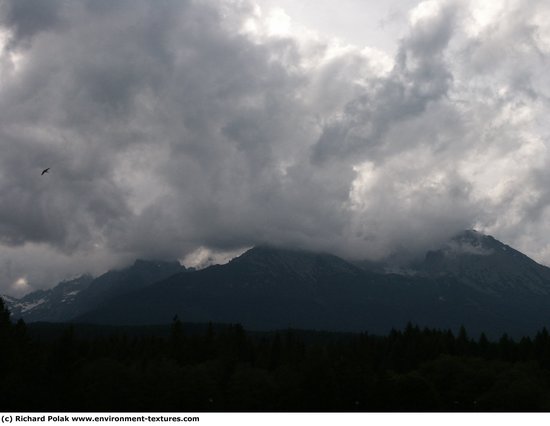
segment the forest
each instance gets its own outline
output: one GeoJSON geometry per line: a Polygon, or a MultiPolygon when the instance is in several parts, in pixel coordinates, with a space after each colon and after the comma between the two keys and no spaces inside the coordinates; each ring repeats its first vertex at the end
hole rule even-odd
{"type": "Polygon", "coordinates": [[[71,411],[208,412],[212,411],[309,412],[330,412],[533,411],[550,411],[550,335],[545,328],[532,336],[514,340],[505,335],[493,342],[483,335],[471,338],[463,327],[456,334],[449,330],[425,329],[408,323],[402,330],[391,330],[388,335],[329,333],[295,330],[271,332],[247,332],[239,325],[206,325],[196,328],[176,318],[169,325],[143,329],[139,332],[113,327],[97,332],[77,324],[62,324],[49,334],[36,325],[13,321],[0,298],[0,411],[71,411]]]}

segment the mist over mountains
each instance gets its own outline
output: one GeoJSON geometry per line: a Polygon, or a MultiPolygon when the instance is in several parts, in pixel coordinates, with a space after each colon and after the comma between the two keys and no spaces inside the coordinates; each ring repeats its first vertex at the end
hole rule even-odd
{"type": "Polygon", "coordinates": [[[391,1],[397,10],[387,11],[388,3],[350,1],[316,7],[315,15],[324,13],[329,24],[342,12],[354,18],[379,15],[386,24],[400,22],[396,31],[381,30],[395,48],[387,51],[374,47],[366,34],[359,45],[336,39],[329,32],[314,34],[289,10],[270,8],[278,2],[200,0],[160,2],[137,0],[130,2],[0,0],[0,197],[4,207],[0,212],[0,292],[20,296],[31,287],[37,289],[85,271],[95,274],[128,265],[135,259],[182,259],[204,248],[218,253],[267,244],[380,260],[400,249],[422,253],[461,230],[474,227],[505,239],[538,261],[550,263],[548,114],[550,94],[547,72],[550,49],[549,2],[542,0],[483,3],[470,1],[391,1]]]}
{"type": "Polygon", "coordinates": [[[224,265],[214,265],[201,270],[186,269],[177,262],[137,261],[128,268],[109,272],[96,278],[85,276],[61,283],[49,290],[34,292],[20,299],[10,298],[5,299],[14,317],[23,317],[26,321],[73,322],[119,325],[167,324],[176,316],[188,322],[240,323],[248,329],[268,330],[287,328],[385,333],[392,328],[401,328],[408,322],[430,327],[458,329],[462,324],[474,333],[525,335],[550,324],[550,269],[535,262],[525,255],[489,236],[470,230],[458,234],[441,247],[427,252],[423,258],[398,267],[389,263],[351,262],[330,254],[263,246],[253,248],[224,265]]]}

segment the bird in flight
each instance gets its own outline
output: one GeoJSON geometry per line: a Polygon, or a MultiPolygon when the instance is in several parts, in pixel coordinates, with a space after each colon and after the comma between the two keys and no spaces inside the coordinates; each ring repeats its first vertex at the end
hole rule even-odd
{"type": "Polygon", "coordinates": [[[43,175],[49,172],[50,168],[49,167],[47,168],[46,169],[42,171],[41,175],[43,175]]]}

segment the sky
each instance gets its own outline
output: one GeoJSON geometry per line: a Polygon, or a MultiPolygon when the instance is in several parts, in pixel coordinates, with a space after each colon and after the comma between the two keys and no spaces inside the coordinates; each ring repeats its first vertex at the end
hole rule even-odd
{"type": "Polygon", "coordinates": [[[388,256],[416,256],[464,229],[476,229],[491,235],[550,266],[550,201],[549,134],[550,79],[546,78],[550,57],[550,3],[544,0],[485,2],[469,0],[392,0],[388,1],[332,0],[0,0],[0,293],[18,296],[85,272],[96,274],[131,263],[135,259],[176,259],[195,265],[226,259],[251,246],[265,244],[329,252],[351,259],[382,259],[388,256]]]}

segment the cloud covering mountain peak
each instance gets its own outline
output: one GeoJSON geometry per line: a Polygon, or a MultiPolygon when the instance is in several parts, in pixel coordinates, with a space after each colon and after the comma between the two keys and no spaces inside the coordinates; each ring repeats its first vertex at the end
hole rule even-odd
{"type": "Polygon", "coordinates": [[[335,252],[346,257],[380,258],[398,251],[421,251],[461,230],[474,227],[492,233],[542,261],[548,261],[548,128],[546,121],[550,88],[544,73],[550,54],[549,6],[543,1],[509,2],[489,10],[468,1],[423,2],[409,13],[410,23],[393,59],[365,46],[347,46],[303,32],[293,33],[248,1],[76,1],[3,0],[0,9],[0,200],[0,285],[6,290],[24,274],[32,285],[56,281],[87,266],[96,273],[135,258],[184,258],[197,250],[230,251],[263,243],[335,252]],[[44,167],[51,167],[50,174],[39,176],[44,167]]]}

